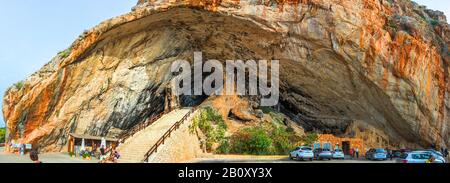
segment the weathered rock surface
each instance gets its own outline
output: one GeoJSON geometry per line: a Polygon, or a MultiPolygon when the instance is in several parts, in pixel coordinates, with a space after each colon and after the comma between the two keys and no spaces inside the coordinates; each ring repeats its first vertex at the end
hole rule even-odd
{"type": "MultiPolygon", "coordinates": [[[[170,72],[171,63],[178,59],[192,60],[193,51],[202,51],[205,59],[266,59],[279,59],[281,66],[280,79],[281,83],[280,110],[305,129],[347,135],[355,122],[369,126],[393,146],[409,146],[450,145],[448,79],[450,55],[448,49],[450,29],[442,13],[430,10],[406,0],[271,0],[267,1],[227,0],[197,0],[151,1],[139,0],[138,5],[129,13],[106,21],[86,32],[74,42],[67,57],[58,56],[26,80],[23,87],[13,87],[5,94],[3,110],[8,131],[8,139],[28,143],[39,144],[48,151],[63,150],[68,133],[84,133],[94,135],[106,135],[112,130],[126,130],[155,114],[163,111],[167,103],[165,90],[173,77],[170,72]]],[[[232,113],[243,118],[250,119],[242,109],[231,109],[232,113]]],[[[191,104],[196,102],[195,98],[183,101],[191,104]]]]}

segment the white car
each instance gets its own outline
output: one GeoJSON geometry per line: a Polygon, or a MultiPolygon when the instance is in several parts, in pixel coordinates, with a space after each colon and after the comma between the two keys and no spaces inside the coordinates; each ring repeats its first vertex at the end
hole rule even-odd
{"type": "Polygon", "coordinates": [[[440,152],[438,152],[431,150],[421,150],[417,151],[413,151],[412,153],[427,153],[434,157],[434,163],[446,163],[446,160],[445,159],[440,152]]]}
{"type": "Polygon", "coordinates": [[[314,156],[314,154],[311,147],[305,146],[299,146],[301,147],[297,147],[296,149],[289,153],[290,160],[291,159],[301,160],[305,160],[307,159],[311,161],[313,160],[314,156]]]}
{"type": "Polygon", "coordinates": [[[345,156],[342,150],[340,149],[336,149],[332,154],[332,158],[335,159],[344,159],[345,157],[345,156]]]}
{"type": "Polygon", "coordinates": [[[430,153],[422,152],[412,152],[405,154],[405,156],[400,159],[397,160],[397,162],[406,163],[425,163],[431,158],[431,154],[430,153]]]}

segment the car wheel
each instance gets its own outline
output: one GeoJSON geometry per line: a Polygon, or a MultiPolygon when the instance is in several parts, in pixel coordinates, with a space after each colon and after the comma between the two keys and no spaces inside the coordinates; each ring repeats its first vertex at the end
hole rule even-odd
{"type": "Polygon", "coordinates": [[[311,161],[313,161],[313,158],[308,159],[311,161]]]}
{"type": "Polygon", "coordinates": [[[298,162],[300,159],[300,158],[297,154],[296,159],[298,162]]]}

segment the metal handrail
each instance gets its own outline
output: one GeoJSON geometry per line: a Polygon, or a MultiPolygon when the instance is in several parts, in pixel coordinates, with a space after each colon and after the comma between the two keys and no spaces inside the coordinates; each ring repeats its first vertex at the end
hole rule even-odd
{"type": "Polygon", "coordinates": [[[141,123],[131,128],[133,129],[128,130],[123,134],[119,137],[121,143],[123,143],[130,137],[131,137],[138,132],[146,128],[158,120],[164,115],[168,112],[164,112],[157,114],[157,115],[150,118],[150,119],[143,123],[141,123]]]}
{"type": "Polygon", "coordinates": [[[159,146],[163,144],[168,137],[170,137],[171,133],[179,128],[189,117],[192,114],[196,111],[196,107],[193,107],[183,118],[178,121],[167,130],[164,134],[149,150],[144,156],[143,162],[147,162],[149,158],[153,153],[157,152],[159,146]]]}

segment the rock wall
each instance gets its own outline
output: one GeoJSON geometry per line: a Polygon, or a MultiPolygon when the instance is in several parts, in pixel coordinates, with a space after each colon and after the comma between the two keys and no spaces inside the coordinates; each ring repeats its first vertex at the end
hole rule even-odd
{"type": "Polygon", "coordinates": [[[68,50],[68,54],[60,54],[40,70],[25,80],[22,87],[12,87],[4,96],[3,112],[8,130],[8,140],[37,144],[49,151],[60,151],[69,132],[96,135],[107,135],[110,130],[126,130],[163,110],[165,105],[165,88],[172,78],[169,68],[172,62],[178,59],[192,60],[193,51],[203,51],[204,58],[225,59],[279,59],[281,64],[280,87],[280,109],[306,130],[331,131],[337,134],[344,133],[349,125],[358,121],[383,131],[394,144],[414,144],[420,146],[438,145],[449,146],[449,88],[448,84],[450,29],[443,15],[407,0],[268,0],[261,1],[245,0],[198,0],[152,1],[140,0],[132,12],[106,21],[81,35],[68,50]]]}

